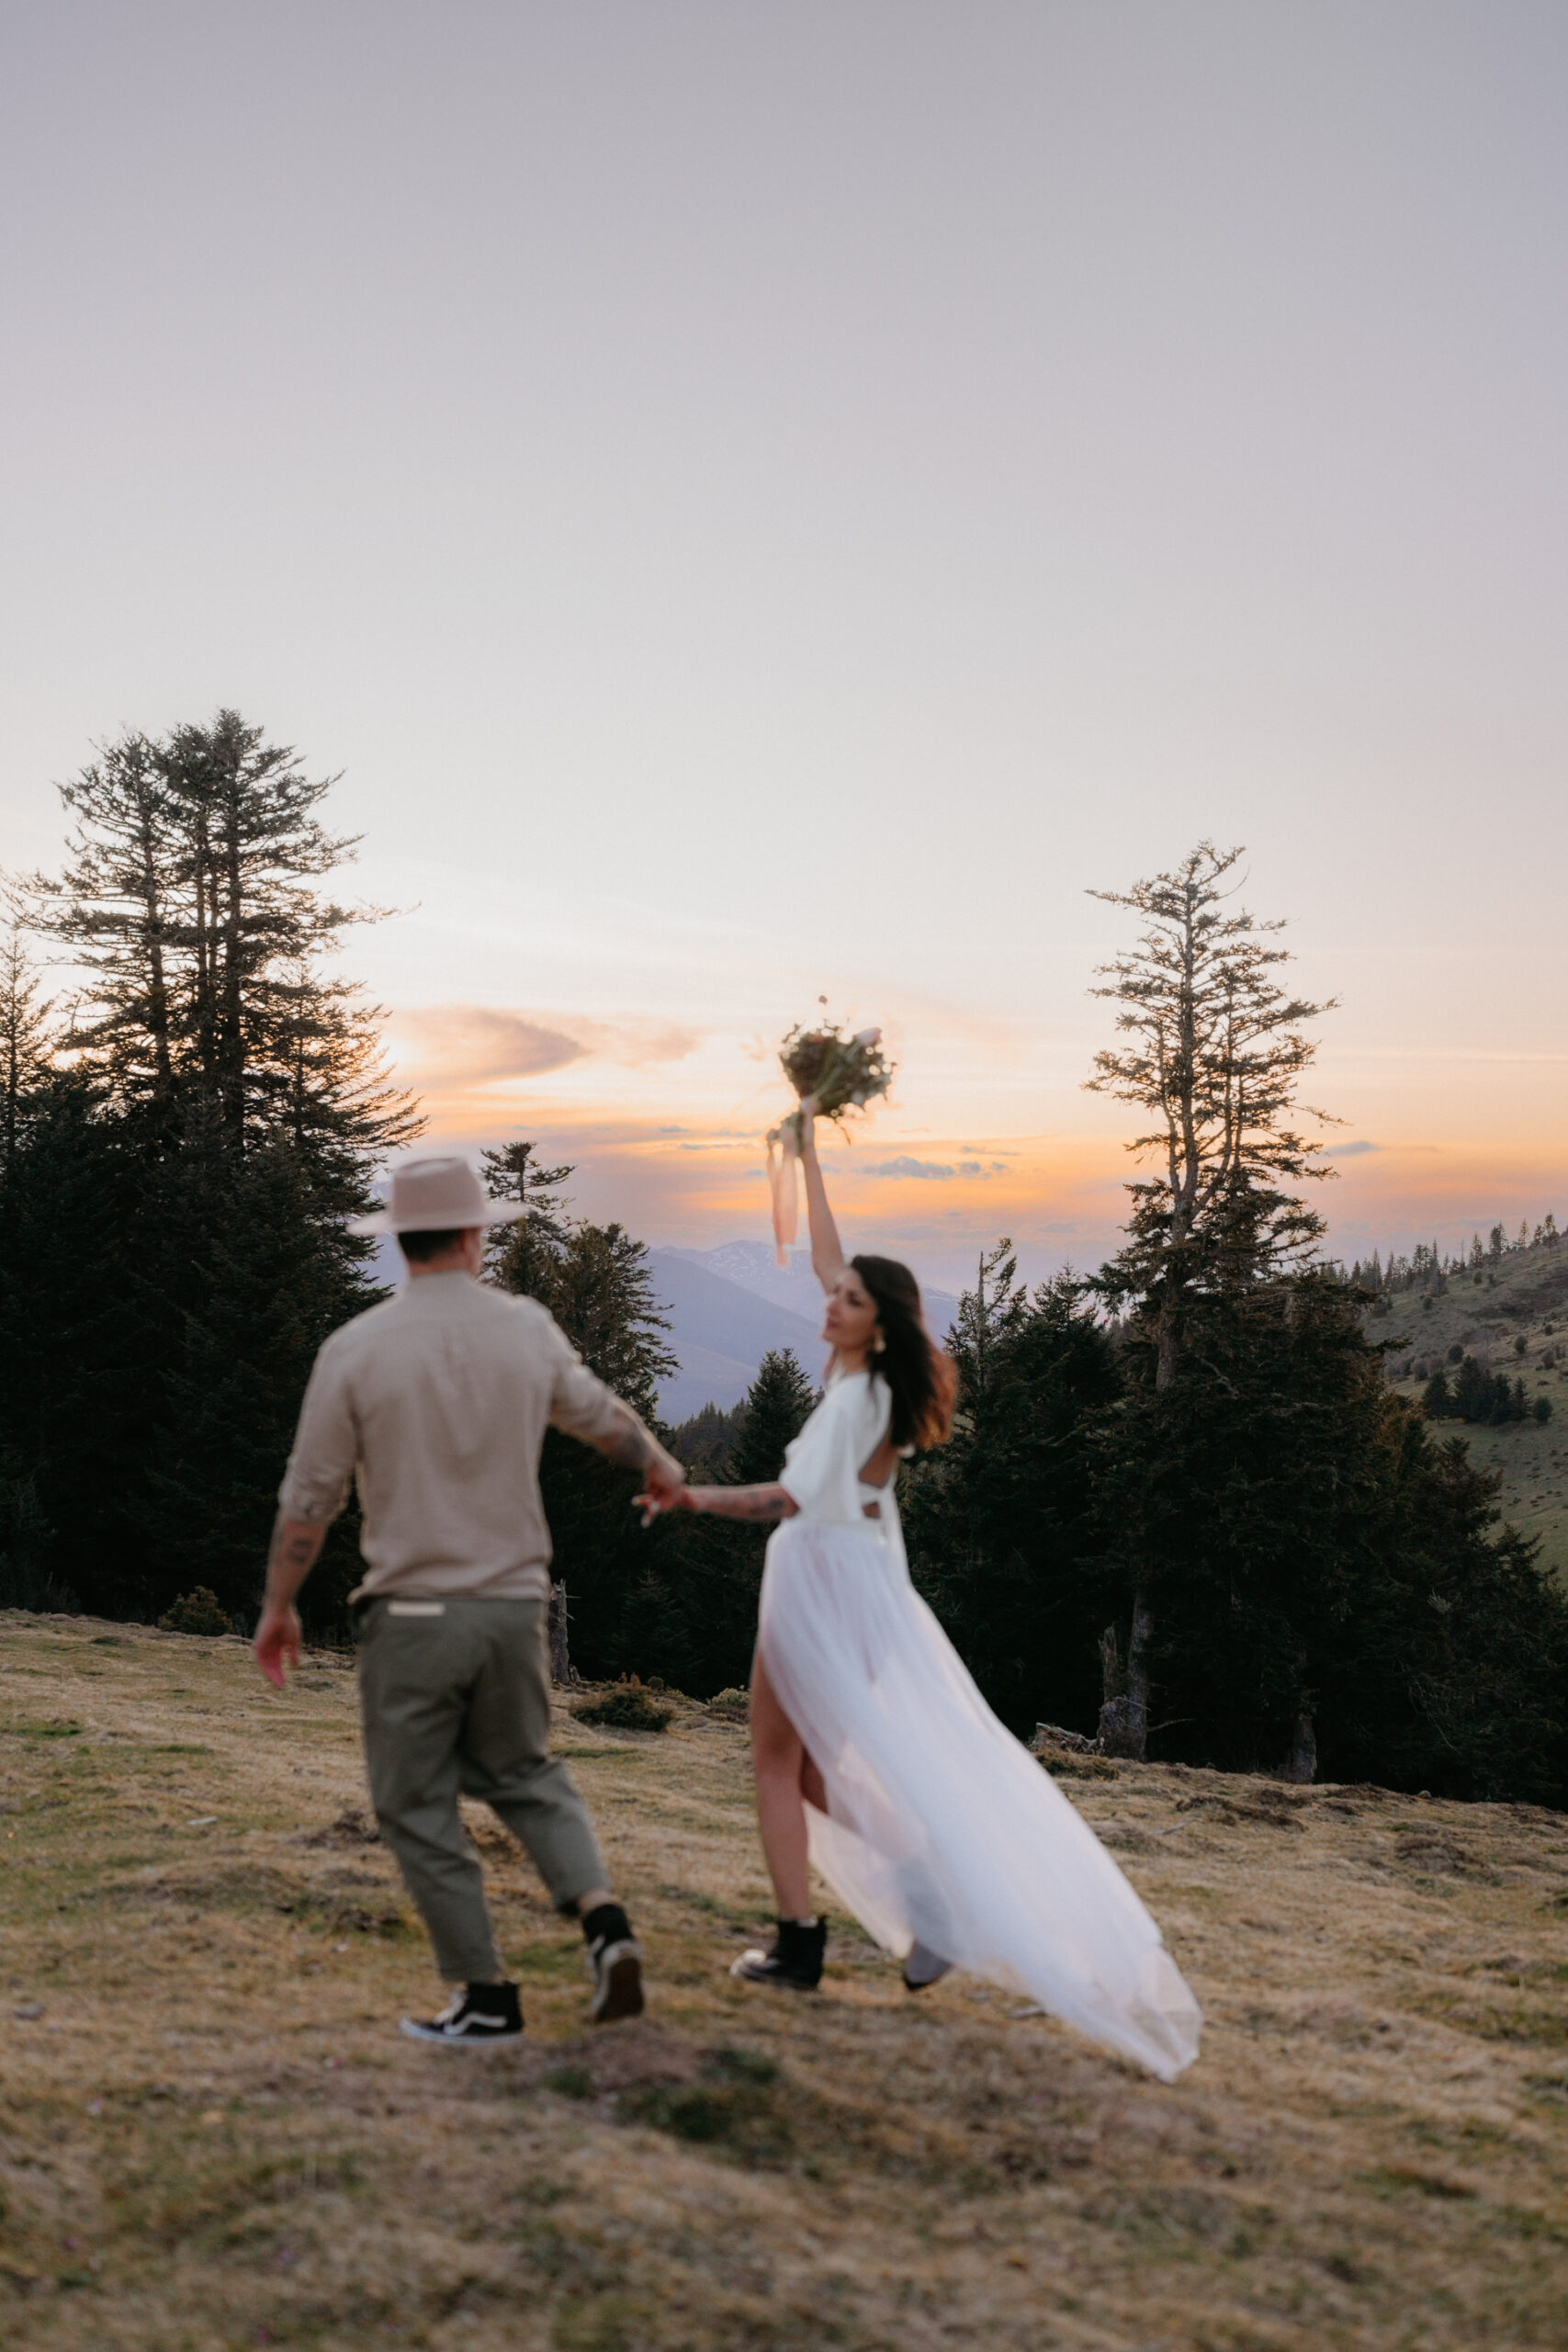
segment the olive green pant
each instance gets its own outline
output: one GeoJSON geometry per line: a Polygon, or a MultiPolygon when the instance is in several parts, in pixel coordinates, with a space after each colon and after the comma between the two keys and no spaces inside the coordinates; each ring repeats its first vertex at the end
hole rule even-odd
{"type": "Polygon", "coordinates": [[[359,1665],[361,1712],[371,1799],[380,1828],[426,1924],[439,1969],[446,1983],[482,1982],[502,1973],[485,1900],[481,1869],[460,1824],[458,1793],[485,1801],[529,1852],[558,1911],[570,1912],[582,1893],[607,1883],[604,1865],[582,1800],[564,1765],[548,1758],[550,1709],[545,1600],[409,1599],[371,1600],[361,1615],[359,1665]]]}

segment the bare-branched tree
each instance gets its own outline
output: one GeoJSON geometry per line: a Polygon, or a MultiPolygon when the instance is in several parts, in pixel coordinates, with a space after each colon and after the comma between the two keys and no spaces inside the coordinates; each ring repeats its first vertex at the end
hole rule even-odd
{"type": "Polygon", "coordinates": [[[1334,1007],[1292,995],[1274,978],[1291,952],[1273,942],[1285,924],[1230,908],[1225,881],[1244,853],[1202,842],[1177,868],[1121,892],[1089,894],[1143,915],[1148,926],[1133,949],[1099,969],[1106,984],[1092,991],[1119,1004],[1116,1025],[1126,1044],[1098,1054],[1087,1087],[1152,1112],[1153,1125],[1126,1147],[1136,1155],[1158,1155],[1160,1173],[1129,1187],[1135,1204],[1126,1247],[1105,1272],[1106,1294],[1142,1311],[1157,1340],[1157,1384],[1165,1386],[1178,1369],[1186,1294],[1263,1279],[1315,1250],[1325,1221],[1287,1187],[1331,1174],[1294,1124],[1300,1116],[1332,1125],[1329,1114],[1297,1103],[1297,1088],[1317,1050],[1302,1025],[1334,1007]]]}

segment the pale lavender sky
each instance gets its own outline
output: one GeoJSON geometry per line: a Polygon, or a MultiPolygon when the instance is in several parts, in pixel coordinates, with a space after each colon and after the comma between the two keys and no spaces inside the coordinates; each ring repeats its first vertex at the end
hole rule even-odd
{"type": "Polygon", "coordinates": [[[844,1177],[852,1217],[949,1276],[1004,1222],[1036,1266],[1095,1256],[1114,1229],[1128,1118],[1077,1091],[1106,1018],[1084,991],[1122,926],[1083,893],[1172,863],[1201,834],[1249,843],[1250,902],[1291,918],[1307,988],[1339,994],[1315,1091],[1358,1144],[1327,1203],[1346,1248],[1568,1206],[1563,884],[1568,12],[1559,5],[607,5],[14,6],[0,10],[5,569],[0,732],[5,863],[52,863],[62,836],[53,785],[121,725],[158,728],[231,702],[333,771],[367,894],[416,910],[354,945],[405,1067],[434,1083],[438,1131],[471,1140],[539,1131],[592,1165],[581,1197],[657,1238],[701,1242],[762,1228],[755,1135],[781,1105],[748,1040],[772,1038],[818,993],[895,1033],[900,1092],[849,1166],[984,1172],[844,1177]]]}

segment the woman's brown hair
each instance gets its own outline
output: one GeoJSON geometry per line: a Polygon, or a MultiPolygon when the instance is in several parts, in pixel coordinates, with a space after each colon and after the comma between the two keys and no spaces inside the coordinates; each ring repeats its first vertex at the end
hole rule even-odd
{"type": "Polygon", "coordinates": [[[949,1436],[957,1383],[956,1370],[950,1358],[931,1341],[923,1320],[919,1286],[911,1272],[900,1262],[878,1256],[856,1256],[850,1261],[876,1308],[883,1348],[868,1355],[867,1367],[885,1380],[893,1397],[889,1436],[895,1446],[930,1447],[945,1442],[949,1436]]]}

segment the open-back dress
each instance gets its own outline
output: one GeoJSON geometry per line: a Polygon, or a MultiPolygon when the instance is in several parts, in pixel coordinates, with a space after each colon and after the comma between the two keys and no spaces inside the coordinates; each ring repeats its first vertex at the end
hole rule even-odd
{"type": "Polygon", "coordinates": [[[880,1945],[900,1958],[917,1942],[960,1967],[1018,1993],[1170,2081],[1197,2057],[1201,2013],[1148,1912],[1104,1848],[1042,1767],[994,1716],[909,1577],[892,1478],[880,1489],[860,1476],[887,1437],[892,1402],[885,1381],[864,1372],[832,1376],[822,1401],[787,1453],[780,1481],[798,1509],[770,1538],[761,1599],[759,1650],[773,1690],[824,1780],[829,1810],[807,1806],[810,1856],[819,1872],[880,1945]]]}

